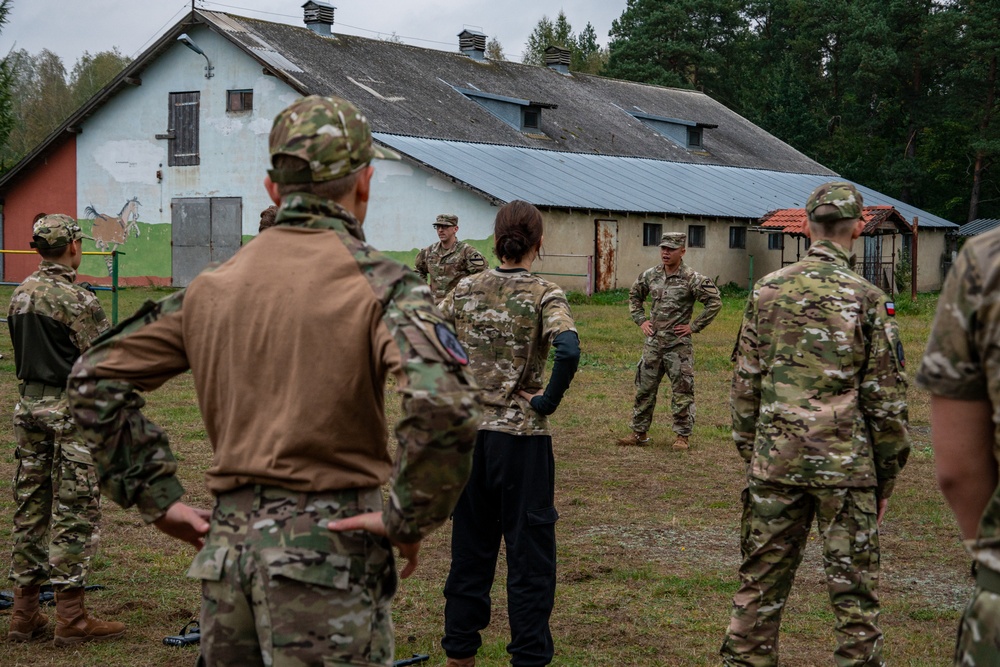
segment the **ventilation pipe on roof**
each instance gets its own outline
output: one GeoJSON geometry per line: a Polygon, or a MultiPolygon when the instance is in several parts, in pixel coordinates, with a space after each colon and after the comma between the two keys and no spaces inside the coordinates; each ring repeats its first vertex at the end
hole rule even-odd
{"type": "Polygon", "coordinates": [[[304,12],[304,23],[311,30],[322,36],[331,37],[334,18],[335,7],[328,3],[315,0],[310,0],[302,5],[304,12]]]}
{"type": "Polygon", "coordinates": [[[485,61],[485,55],[487,36],[480,32],[464,29],[459,35],[459,47],[461,52],[476,61],[485,61]]]}
{"type": "Polygon", "coordinates": [[[551,45],[545,49],[544,59],[545,65],[563,74],[569,74],[569,68],[571,61],[571,50],[553,45],[551,45]]]}

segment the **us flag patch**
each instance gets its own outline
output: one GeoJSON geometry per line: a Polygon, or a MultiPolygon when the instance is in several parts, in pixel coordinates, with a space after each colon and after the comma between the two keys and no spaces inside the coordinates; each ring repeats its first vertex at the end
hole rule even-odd
{"type": "Polygon", "coordinates": [[[895,316],[895,307],[894,303],[890,301],[885,304],[886,313],[890,316],[895,316]]]}

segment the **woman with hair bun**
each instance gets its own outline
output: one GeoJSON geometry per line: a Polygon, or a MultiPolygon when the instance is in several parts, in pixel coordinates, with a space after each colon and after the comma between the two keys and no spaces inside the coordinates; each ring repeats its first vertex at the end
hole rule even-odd
{"type": "Polygon", "coordinates": [[[554,652],[548,621],[554,604],[556,563],[553,447],[547,417],[556,410],[576,371],[580,355],[578,336],[566,297],[559,287],[529,272],[541,249],[543,226],[541,212],[528,202],[514,201],[499,209],[495,223],[495,253],[501,263],[498,268],[463,278],[440,306],[445,315],[455,323],[456,333],[468,352],[470,369],[480,387],[484,413],[476,441],[471,477],[454,511],[451,569],[445,586],[445,635],[442,641],[449,667],[472,667],[482,642],[480,632],[490,621],[490,597],[501,538],[506,543],[508,610],[512,642],[507,647],[513,665],[548,665],[554,652]],[[555,348],[555,363],[547,385],[541,382],[550,346],[555,348]]]}

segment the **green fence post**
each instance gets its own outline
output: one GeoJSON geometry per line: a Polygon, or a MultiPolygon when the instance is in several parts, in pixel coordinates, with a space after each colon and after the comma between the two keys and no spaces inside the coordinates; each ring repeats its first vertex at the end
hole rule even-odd
{"type": "Polygon", "coordinates": [[[118,274],[119,270],[118,263],[118,254],[116,250],[111,252],[112,258],[112,326],[117,325],[118,321],[118,274]]]}

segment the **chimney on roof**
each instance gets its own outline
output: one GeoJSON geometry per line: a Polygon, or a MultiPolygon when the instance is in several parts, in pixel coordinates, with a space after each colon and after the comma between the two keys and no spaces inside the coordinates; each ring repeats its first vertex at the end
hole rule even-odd
{"type": "Polygon", "coordinates": [[[485,55],[487,36],[480,32],[464,29],[459,35],[459,47],[461,52],[476,61],[485,61],[485,55]]]}
{"type": "Polygon", "coordinates": [[[555,70],[563,74],[569,74],[569,68],[571,61],[571,50],[553,45],[551,45],[545,49],[544,61],[546,66],[555,70]]]}
{"type": "Polygon", "coordinates": [[[330,37],[332,36],[332,26],[334,22],[334,15],[335,7],[328,3],[315,0],[310,0],[302,5],[304,12],[304,23],[311,30],[320,35],[330,37]]]}

